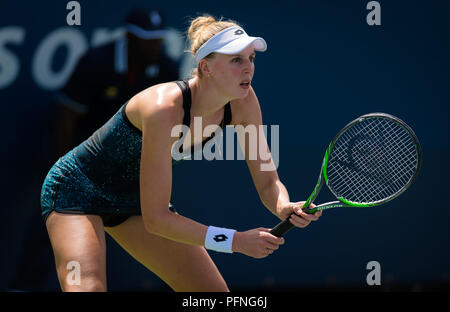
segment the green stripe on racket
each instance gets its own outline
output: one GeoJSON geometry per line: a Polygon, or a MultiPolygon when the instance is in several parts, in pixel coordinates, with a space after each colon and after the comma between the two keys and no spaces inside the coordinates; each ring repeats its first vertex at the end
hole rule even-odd
{"type": "MultiPolygon", "coordinates": [[[[313,191],[301,209],[309,214],[321,210],[342,207],[368,207],[381,205],[392,200],[404,192],[412,183],[416,177],[421,165],[421,150],[419,142],[413,131],[405,122],[394,116],[384,113],[372,113],[361,116],[348,124],[333,139],[326,150],[318,180],[313,191]],[[339,200],[318,205],[313,208],[308,208],[318,195],[325,182],[330,192],[339,200]]],[[[273,235],[280,237],[294,227],[287,217],[270,231],[273,235]]]]}

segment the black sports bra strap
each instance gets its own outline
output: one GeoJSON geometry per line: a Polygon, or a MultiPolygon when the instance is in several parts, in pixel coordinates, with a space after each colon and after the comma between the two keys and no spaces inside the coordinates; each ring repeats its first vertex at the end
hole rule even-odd
{"type": "Polygon", "coordinates": [[[231,123],[232,118],[231,107],[230,102],[228,102],[225,107],[224,111],[223,128],[231,123]]]}
{"type": "Polygon", "coordinates": [[[184,113],[183,124],[189,127],[190,127],[190,121],[191,97],[191,91],[189,87],[188,80],[186,79],[184,80],[176,81],[177,84],[180,88],[182,92],[183,98],[183,105],[184,113]]]}
{"type": "MultiPolygon", "coordinates": [[[[190,123],[191,119],[190,117],[190,113],[192,102],[191,90],[188,83],[188,79],[183,79],[185,80],[176,81],[177,85],[179,86],[182,91],[183,97],[183,105],[184,113],[183,124],[190,127],[190,123]]],[[[224,111],[224,116],[222,122],[220,126],[223,128],[231,123],[232,117],[231,106],[229,101],[225,106],[224,111]]]]}
{"type": "MultiPolygon", "coordinates": [[[[183,105],[184,113],[183,124],[189,127],[191,122],[190,113],[192,102],[191,90],[188,83],[188,79],[182,79],[184,80],[175,81],[180,88],[182,92],[183,98],[183,105]]],[[[230,101],[224,106],[224,116],[220,126],[222,129],[226,126],[230,124],[232,119],[232,115],[230,101]]],[[[202,146],[204,146],[206,142],[213,138],[215,133],[214,133],[209,137],[202,141],[202,146]]],[[[180,152],[182,152],[182,144],[180,147],[180,152]]],[[[193,151],[193,146],[191,146],[191,154],[193,151]]],[[[181,136],[183,134],[180,134],[180,138],[181,136]]]]}

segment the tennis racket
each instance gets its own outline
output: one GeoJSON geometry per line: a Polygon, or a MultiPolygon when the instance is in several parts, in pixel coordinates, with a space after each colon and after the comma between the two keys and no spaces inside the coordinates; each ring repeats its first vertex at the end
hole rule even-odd
{"type": "MultiPolygon", "coordinates": [[[[320,210],[341,207],[368,207],[380,205],[392,200],[401,194],[412,184],[418,173],[421,163],[421,150],[418,139],[411,128],[397,117],[384,113],[370,113],[362,116],[351,122],[342,129],[329,144],[324,156],[320,173],[317,183],[313,191],[302,207],[306,213],[313,213],[320,210]],[[339,200],[318,205],[313,208],[308,208],[316,198],[324,182],[329,190],[339,200]]],[[[269,232],[278,237],[282,236],[293,227],[288,217],[269,232]]]]}

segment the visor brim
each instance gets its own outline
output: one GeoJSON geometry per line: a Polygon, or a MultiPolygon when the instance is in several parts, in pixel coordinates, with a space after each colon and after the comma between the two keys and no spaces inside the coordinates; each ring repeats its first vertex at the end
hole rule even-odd
{"type": "Polygon", "coordinates": [[[246,36],[235,40],[231,42],[219,49],[215,51],[215,52],[223,54],[236,54],[241,52],[253,44],[255,51],[263,52],[267,50],[267,45],[264,39],[260,37],[256,37],[246,36]]]}

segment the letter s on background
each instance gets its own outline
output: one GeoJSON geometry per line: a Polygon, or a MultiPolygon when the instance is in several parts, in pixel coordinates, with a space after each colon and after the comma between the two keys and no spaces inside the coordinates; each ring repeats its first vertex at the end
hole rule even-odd
{"type": "Polygon", "coordinates": [[[16,78],[20,70],[20,63],[18,59],[14,54],[7,50],[5,46],[9,43],[17,44],[21,44],[23,42],[25,35],[25,29],[21,27],[10,26],[0,29],[0,89],[8,87],[16,78]]]}

